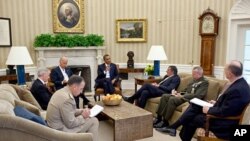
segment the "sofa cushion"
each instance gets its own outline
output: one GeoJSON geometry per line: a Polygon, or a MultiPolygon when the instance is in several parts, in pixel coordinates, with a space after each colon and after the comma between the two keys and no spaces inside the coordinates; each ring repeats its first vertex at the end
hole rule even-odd
{"type": "Polygon", "coordinates": [[[39,109],[35,106],[27,102],[19,100],[15,100],[15,106],[20,106],[25,108],[31,112],[35,114],[40,116],[41,115],[39,109]]]}
{"type": "Polygon", "coordinates": [[[3,91],[8,92],[8,93],[13,95],[16,99],[20,99],[19,98],[14,88],[9,84],[1,84],[0,86],[0,90],[3,91]]]}
{"type": "Polygon", "coordinates": [[[40,124],[48,126],[47,125],[45,121],[41,116],[38,116],[31,112],[25,108],[20,106],[16,106],[14,109],[15,115],[21,117],[35,122],[40,124]]]}
{"type": "Polygon", "coordinates": [[[161,97],[157,97],[155,98],[151,98],[147,100],[150,101],[150,102],[159,104],[160,102],[161,97]]]}
{"type": "Polygon", "coordinates": [[[193,79],[192,76],[188,75],[190,76],[188,76],[181,78],[181,80],[180,84],[177,89],[178,92],[180,92],[184,90],[187,86],[193,79]]]}
{"type": "Polygon", "coordinates": [[[20,100],[16,93],[14,88],[13,88],[8,84],[1,84],[0,87],[0,99],[3,99],[10,102],[13,106],[15,105],[14,101],[15,99],[20,100]]]}
{"type": "Polygon", "coordinates": [[[216,100],[217,97],[219,93],[220,89],[220,85],[218,81],[213,81],[215,80],[208,79],[208,84],[209,82],[207,94],[204,99],[207,100],[216,100]]]}
{"type": "Polygon", "coordinates": [[[40,110],[41,108],[39,104],[34,97],[30,91],[19,87],[20,86],[15,85],[11,85],[16,91],[17,94],[20,99],[29,103],[39,108],[40,110]]]}
{"type": "Polygon", "coordinates": [[[14,107],[11,103],[5,100],[0,99],[0,112],[1,116],[3,114],[14,116],[15,116],[14,110],[13,112],[14,107]]]}

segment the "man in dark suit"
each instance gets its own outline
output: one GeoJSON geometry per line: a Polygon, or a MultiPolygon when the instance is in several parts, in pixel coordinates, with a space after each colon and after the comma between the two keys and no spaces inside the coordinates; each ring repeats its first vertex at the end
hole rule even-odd
{"type": "Polygon", "coordinates": [[[177,107],[182,104],[190,100],[191,99],[196,97],[197,98],[202,99],[206,96],[208,88],[208,80],[203,77],[203,68],[198,66],[193,68],[192,72],[193,82],[192,80],[184,90],[182,94],[178,93],[174,90],[172,92],[170,96],[170,94],[166,94],[162,95],[158,108],[157,112],[156,112],[158,116],[157,117],[154,121],[154,125],[153,126],[159,130],[163,130],[169,125],[168,122],[168,121],[172,116],[177,107]]]}
{"type": "MultiPolygon", "coordinates": [[[[234,116],[238,116],[242,113],[244,109],[250,101],[250,89],[248,84],[244,78],[242,77],[243,67],[242,63],[238,61],[234,60],[227,64],[224,70],[226,78],[229,80],[229,84],[225,86],[221,94],[218,96],[217,101],[211,101],[212,104],[215,104],[211,107],[205,107],[198,106],[194,104],[191,104],[182,116],[172,125],[168,128],[167,132],[171,135],[175,136],[178,126],[183,125],[182,129],[180,133],[180,136],[183,141],[190,141],[197,128],[201,127],[205,127],[204,122],[205,124],[206,117],[205,119],[206,114],[222,117],[234,116]]],[[[238,124],[239,120],[212,119],[210,122],[209,130],[211,131],[219,138],[227,140],[230,140],[230,128],[238,124]]]]}
{"type": "MultiPolygon", "coordinates": [[[[51,72],[50,77],[55,86],[56,90],[58,90],[62,88],[67,85],[67,83],[69,79],[73,74],[73,73],[70,68],[67,68],[68,60],[68,58],[64,56],[60,58],[59,62],[59,66],[55,67],[51,72]]],[[[83,102],[86,106],[87,105],[89,101],[82,92],[80,95],[80,96],[75,97],[75,101],[76,101],[77,108],[79,108],[79,97],[82,97],[83,98],[83,102]]]]}
{"type": "Polygon", "coordinates": [[[98,66],[97,75],[98,75],[95,81],[95,89],[98,88],[103,88],[106,95],[108,92],[109,94],[113,94],[115,90],[114,87],[119,78],[118,70],[116,64],[112,63],[111,64],[111,59],[109,55],[107,54],[106,53],[103,57],[104,63],[99,65],[98,66]]]}
{"type": "Polygon", "coordinates": [[[33,95],[38,102],[41,107],[43,110],[47,110],[47,107],[49,102],[52,95],[52,94],[46,86],[46,84],[49,78],[50,73],[51,72],[47,69],[41,68],[43,69],[39,69],[37,74],[38,76],[38,77],[34,82],[32,85],[31,89],[30,90],[33,95]]]}
{"type": "Polygon", "coordinates": [[[179,86],[180,82],[180,78],[177,74],[177,70],[176,66],[169,66],[166,72],[168,73],[166,75],[160,83],[145,84],[132,96],[128,98],[127,99],[128,102],[133,103],[134,103],[134,100],[137,100],[137,105],[142,108],[144,108],[146,104],[147,99],[151,98],[158,97],[162,96],[162,94],[167,93],[171,93],[172,90],[177,88],[179,86]]]}

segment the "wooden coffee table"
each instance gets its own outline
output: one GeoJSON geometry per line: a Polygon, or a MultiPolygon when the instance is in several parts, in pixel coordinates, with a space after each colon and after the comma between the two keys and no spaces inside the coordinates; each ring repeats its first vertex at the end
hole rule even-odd
{"type": "Polygon", "coordinates": [[[143,109],[131,104],[124,101],[122,101],[120,105],[116,106],[109,106],[103,105],[102,101],[99,101],[95,103],[91,103],[92,105],[96,104],[100,105],[104,107],[104,109],[101,113],[109,119],[113,121],[113,123],[114,141],[132,141],[138,139],[149,137],[153,136],[153,114],[143,109]]]}

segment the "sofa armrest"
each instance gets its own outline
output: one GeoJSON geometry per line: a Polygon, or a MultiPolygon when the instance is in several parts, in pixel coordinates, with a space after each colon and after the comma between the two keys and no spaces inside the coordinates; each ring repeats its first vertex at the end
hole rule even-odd
{"type": "Polygon", "coordinates": [[[56,140],[65,141],[92,141],[93,139],[92,134],[90,133],[69,133],[56,130],[36,123],[19,117],[6,115],[0,115],[0,131],[1,137],[0,135],[0,140],[14,140],[25,141],[29,140],[44,141],[52,141],[56,140]]]}

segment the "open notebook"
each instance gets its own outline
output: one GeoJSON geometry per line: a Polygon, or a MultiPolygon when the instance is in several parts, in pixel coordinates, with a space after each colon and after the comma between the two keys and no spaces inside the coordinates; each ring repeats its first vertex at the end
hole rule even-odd
{"type": "Polygon", "coordinates": [[[212,104],[207,102],[199,99],[198,98],[194,98],[190,100],[190,102],[196,104],[196,105],[205,106],[211,107],[214,105],[212,104]]]}
{"type": "Polygon", "coordinates": [[[90,117],[93,117],[100,113],[100,112],[104,110],[104,107],[103,107],[99,105],[95,105],[95,106],[91,108],[90,113],[90,117]]]}

